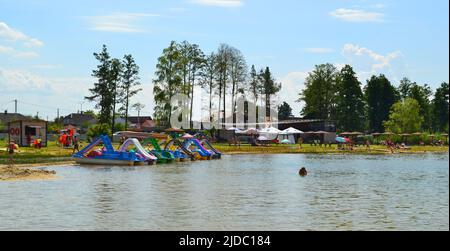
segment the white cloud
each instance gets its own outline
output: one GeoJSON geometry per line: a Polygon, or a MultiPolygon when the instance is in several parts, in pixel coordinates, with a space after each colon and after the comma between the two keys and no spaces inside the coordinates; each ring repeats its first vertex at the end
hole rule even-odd
{"type": "Polygon", "coordinates": [[[15,49],[11,47],[7,47],[3,46],[0,45],[0,54],[3,54],[17,58],[24,58],[29,59],[39,57],[39,54],[35,52],[31,51],[18,51],[15,49]]]}
{"type": "Polygon", "coordinates": [[[17,42],[15,41],[20,41],[24,43],[25,46],[30,47],[41,47],[45,44],[44,43],[38,39],[30,37],[20,31],[14,29],[10,27],[5,23],[4,22],[0,22],[0,39],[2,39],[17,42]]]}
{"type": "Polygon", "coordinates": [[[29,91],[44,90],[48,88],[48,84],[46,80],[39,76],[25,71],[19,70],[15,70],[0,68],[0,88],[2,91],[16,93],[16,92],[29,91]]]}
{"type": "Polygon", "coordinates": [[[384,68],[389,68],[391,65],[391,61],[397,58],[402,55],[400,51],[397,51],[383,55],[377,53],[367,48],[352,44],[345,44],[342,51],[343,55],[350,59],[355,58],[369,58],[372,62],[372,71],[376,71],[380,70],[384,68]]]}
{"type": "Polygon", "coordinates": [[[150,17],[159,17],[160,15],[156,14],[134,13],[112,13],[114,14],[107,15],[87,17],[85,18],[89,21],[91,30],[108,32],[123,33],[142,33],[148,31],[137,24],[140,20],[150,17]]]}
{"type": "Polygon", "coordinates": [[[280,102],[286,102],[293,108],[293,112],[294,116],[299,116],[302,108],[302,104],[295,101],[299,100],[299,94],[304,88],[305,79],[307,78],[309,73],[307,72],[296,71],[288,73],[285,77],[280,78],[280,82],[282,83],[282,88],[278,96],[280,97],[280,102]]]}
{"type": "Polygon", "coordinates": [[[356,9],[352,9],[340,8],[330,12],[330,15],[342,21],[349,22],[383,22],[384,20],[385,15],[384,13],[376,12],[370,12],[362,10],[356,9]]]}
{"type": "Polygon", "coordinates": [[[243,5],[243,1],[241,0],[190,0],[190,2],[196,4],[209,6],[228,7],[240,7],[243,5]]]}
{"type": "Polygon", "coordinates": [[[305,48],[304,50],[307,52],[311,53],[320,54],[332,53],[334,50],[331,48],[305,48]]]}

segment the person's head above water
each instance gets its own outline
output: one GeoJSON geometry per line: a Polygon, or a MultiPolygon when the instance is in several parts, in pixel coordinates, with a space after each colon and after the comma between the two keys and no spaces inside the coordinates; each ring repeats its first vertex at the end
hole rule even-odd
{"type": "Polygon", "coordinates": [[[305,167],[302,167],[299,172],[299,175],[302,177],[304,177],[308,175],[308,173],[305,167]]]}

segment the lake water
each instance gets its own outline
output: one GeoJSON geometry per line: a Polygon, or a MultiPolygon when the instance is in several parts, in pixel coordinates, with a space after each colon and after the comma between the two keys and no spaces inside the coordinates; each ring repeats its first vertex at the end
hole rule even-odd
{"type": "Polygon", "coordinates": [[[431,154],[424,155],[365,156],[343,155],[250,155],[224,156],[223,160],[130,168],[110,167],[50,167],[45,169],[58,171],[59,180],[48,181],[0,182],[0,230],[449,230],[449,154],[431,154]],[[303,165],[309,169],[309,177],[301,178],[297,172],[303,165]]]}

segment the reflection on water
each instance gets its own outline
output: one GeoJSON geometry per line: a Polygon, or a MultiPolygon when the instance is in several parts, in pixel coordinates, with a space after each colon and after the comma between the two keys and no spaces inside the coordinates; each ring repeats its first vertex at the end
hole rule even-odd
{"type": "Polygon", "coordinates": [[[272,155],[226,156],[220,161],[186,163],[148,167],[121,168],[117,167],[54,167],[61,179],[53,181],[13,182],[0,182],[0,230],[10,229],[15,230],[449,230],[449,154],[439,155],[387,156],[304,155],[272,155]],[[309,176],[303,179],[297,174],[301,166],[309,168],[309,176]]]}

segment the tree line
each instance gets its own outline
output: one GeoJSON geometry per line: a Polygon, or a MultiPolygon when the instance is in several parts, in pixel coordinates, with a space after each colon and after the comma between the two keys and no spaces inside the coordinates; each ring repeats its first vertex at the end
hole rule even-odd
{"type": "Polygon", "coordinates": [[[154,92],[155,105],[154,118],[163,125],[169,125],[172,108],[171,99],[178,94],[185,94],[189,99],[190,106],[189,117],[191,128],[193,124],[193,111],[195,95],[194,91],[196,86],[202,87],[209,96],[209,118],[210,122],[221,119],[224,124],[227,114],[233,115],[233,123],[236,123],[237,101],[240,96],[250,96],[256,105],[261,99],[269,112],[271,108],[273,95],[277,94],[281,89],[281,84],[276,81],[271,72],[269,67],[257,71],[254,65],[249,69],[245,58],[241,51],[227,44],[221,44],[217,50],[206,55],[197,44],[192,44],[186,41],[179,43],[172,41],[168,47],[164,49],[157,62],[154,83],[154,92]],[[231,103],[231,111],[227,111],[227,101],[231,103]],[[219,102],[213,103],[214,98],[218,98],[219,102]]]}
{"type": "MultiPolygon", "coordinates": [[[[114,131],[117,126],[115,123],[117,115],[119,114],[125,117],[125,130],[127,130],[127,124],[129,111],[131,107],[131,99],[142,90],[139,86],[141,85],[139,75],[139,67],[136,63],[132,55],[124,55],[122,59],[112,58],[109,53],[105,44],[100,52],[93,55],[99,63],[96,68],[92,72],[92,76],[97,78],[93,88],[89,89],[91,96],[85,97],[85,99],[96,103],[96,108],[100,110],[97,117],[98,122],[101,126],[98,128],[103,128],[102,131],[114,131]]],[[[138,103],[132,106],[139,108],[142,106],[138,103]]]]}
{"type": "Polygon", "coordinates": [[[305,82],[305,89],[301,91],[299,101],[306,103],[301,113],[305,118],[320,119],[331,121],[335,121],[338,131],[357,131],[380,132],[390,131],[396,133],[413,133],[419,131],[447,132],[449,115],[449,83],[443,83],[434,93],[429,85],[421,85],[406,78],[402,79],[397,89],[385,75],[372,76],[363,87],[352,67],[348,65],[344,66],[340,71],[332,64],[316,65],[314,70],[310,72],[305,82]]]}

